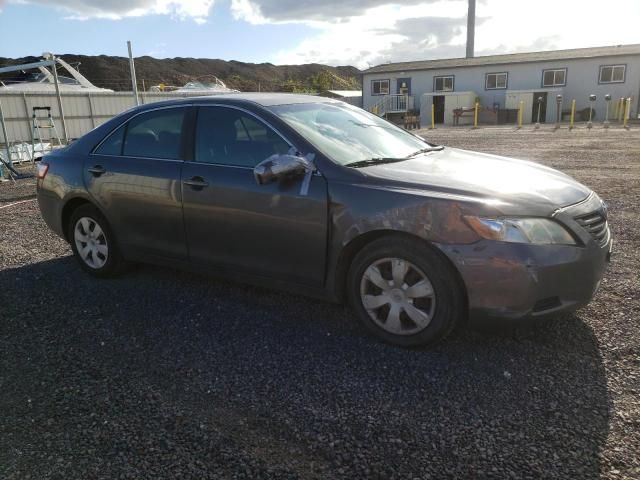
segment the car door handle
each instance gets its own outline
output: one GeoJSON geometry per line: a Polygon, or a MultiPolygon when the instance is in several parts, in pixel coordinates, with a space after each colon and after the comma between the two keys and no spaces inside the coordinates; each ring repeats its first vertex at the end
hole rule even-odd
{"type": "Polygon", "coordinates": [[[97,177],[105,173],[106,173],[106,169],[100,165],[96,165],[92,167],[87,170],[92,174],[97,177]]]}
{"type": "Polygon", "coordinates": [[[201,189],[208,186],[210,184],[201,177],[199,176],[195,176],[188,180],[184,180],[183,183],[190,186],[195,189],[201,189]]]}

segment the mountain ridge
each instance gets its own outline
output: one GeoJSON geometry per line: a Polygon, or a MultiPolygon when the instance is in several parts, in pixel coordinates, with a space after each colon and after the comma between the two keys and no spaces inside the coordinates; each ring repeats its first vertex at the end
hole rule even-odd
{"type": "MultiPolygon", "coordinates": [[[[139,90],[148,90],[151,86],[161,84],[176,86],[181,86],[190,81],[205,80],[215,75],[228,86],[243,91],[287,91],[291,92],[316,91],[331,89],[360,89],[360,70],[352,66],[340,66],[334,67],[316,63],[297,65],[276,65],[269,63],[253,63],[230,60],[182,57],[159,59],[148,56],[135,57],[135,66],[139,90]]],[[[88,80],[99,87],[122,91],[131,90],[131,83],[128,57],[101,55],[93,56],[69,54],[58,55],[74,67],[79,63],[78,69],[88,80]]],[[[41,58],[29,56],[18,58],[0,58],[0,67],[38,61],[41,58]]],[[[15,75],[0,75],[0,80],[17,79],[15,75]]]]}

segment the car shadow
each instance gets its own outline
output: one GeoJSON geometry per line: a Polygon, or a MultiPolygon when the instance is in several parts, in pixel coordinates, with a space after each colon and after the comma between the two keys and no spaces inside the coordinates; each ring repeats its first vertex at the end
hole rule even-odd
{"type": "Polygon", "coordinates": [[[407,350],[385,345],[366,335],[343,306],[156,267],[136,267],[117,279],[95,280],[81,271],[71,256],[22,267],[0,271],[0,372],[0,410],[11,413],[0,418],[0,430],[8,448],[0,448],[0,463],[9,475],[84,472],[86,477],[116,476],[125,468],[137,474],[187,463],[186,457],[197,456],[204,467],[234,470],[234,458],[251,458],[255,474],[272,471],[303,477],[364,478],[448,477],[467,478],[598,478],[600,470],[600,452],[608,434],[610,405],[605,371],[594,332],[578,313],[513,331],[486,333],[462,329],[444,343],[428,349],[407,350]],[[214,449],[232,449],[228,456],[212,455],[214,449]],[[121,457],[122,451],[136,451],[135,457],[121,457]]]}

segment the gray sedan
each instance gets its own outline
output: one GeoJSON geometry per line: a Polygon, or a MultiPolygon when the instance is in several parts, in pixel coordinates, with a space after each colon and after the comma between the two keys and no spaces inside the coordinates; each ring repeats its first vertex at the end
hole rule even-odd
{"type": "Polygon", "coordinates": [[[597,289],[610,256],[612,241],[607,222],[607,207],[596,194],[563,173],[534,163],[433,145],[365,111],[337,101],[302,95],[272,94],[233,94],[152,104],[130,110],[110,120],[64,149],[48,155],[40,164],[38,174],[38,201],[46,224],[69,242],[82,268],[99,278],[116,274],[127,261],[141,261],[186,268],[337,301],[348,301],[365,328],[385,341],[404,346],[428,344],[442,339],[466,319],[482,322],[500,319],[512,322],[576,309],[588,303],[597,289]]]}

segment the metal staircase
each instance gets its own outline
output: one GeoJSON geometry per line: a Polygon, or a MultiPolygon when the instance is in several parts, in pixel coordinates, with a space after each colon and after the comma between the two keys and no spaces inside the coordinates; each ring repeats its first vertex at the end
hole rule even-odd
{"type": "Polygon", "coordinates": [[[382,117],[384,117],[388,114],[395,113],[405,113],[414,109],[414,97],[406,94],[394,94],[392,95],[385,95],[372,106],[369,109],[370,112],[382,117]]]}

